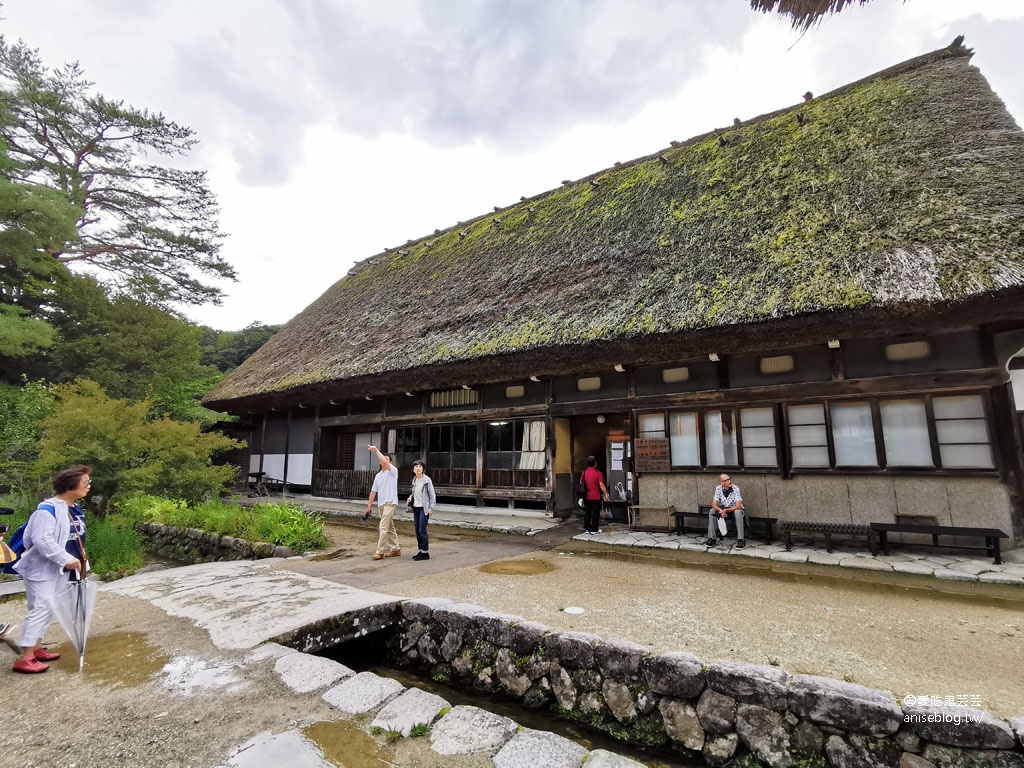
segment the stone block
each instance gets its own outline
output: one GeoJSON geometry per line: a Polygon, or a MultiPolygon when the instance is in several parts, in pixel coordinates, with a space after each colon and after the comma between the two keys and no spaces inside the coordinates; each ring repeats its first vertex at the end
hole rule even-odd
{"type": "Polygon", "coordinates": [[[551,733],[529,729],[523,729],[514,735],[493,758],[494,768],[581,768],[588,754],[587,750],[578,744],[563,737],[551,733]]]}
{"type": "Polygon", "coordinates": [[[701,724],[705,731],[715,734],[725,734],[733,731],[737,703],[735,699],[719,692],[711,687],[711,682],[708,678],[708,686],[701,695],[696,708],[697,714],[701,724]]]}
{"type": "Polygon", "coordinates": [[[1024,756],[1018,751],[992,750],[965,750],[961,748],[935,744],[927,744],[921,756],[938,768],[1024,768],[1024,756]]]}
{"type": "Polygon", "coordinates": [[[500,684],[512,695],[517,698],[522,697],[533,683],[532,679],[521,671],[517,665],[517,659],[508,648],[500,648],[496,656],[495,663],[495,673],[500,684]]]}
{"type": "Polygon", "coordinates": [[[340,680],[353,676],[355,672],[346,666],[329,659],[304,653],[290,653],[282,656],[275,662],[275,671],[284,683],[292,690],[301,693],[307,693],[325,688],[340,680]]]}
{"type": "Polygon", "coordinates": [[[638,711],[628,688],[623,684],[614,680],[605,679],[602,685],[602,693],[606,704],[613,717],[621,723],[630,724],[637,717],[638,711]]]}
{"type": "Polygon", "coordinates": [[[677,743],[688,749],[697,751],[702,750],[705,740],[705,735],[700,723],[695,707],[691,704],[668,697],[663,697],[659,703],[659,710],[662,716],[666,733],[672,741],[677,743]]]}
{"type": "Polygon", "coordinates": [[[456,706],[437,722],[431,732],[432,749],[442,755],[467,755],[481,753],[494,754],[504,746],[519,729],[518,724],[512,720],[476,707],[468,706],[456,706]]]}
{"type": "Polygon", "coordinates": [[[821,729],[806,721],[802,721],[795,725],[791,734],[791,746],[796,753],[809,757],[821,755],[824,742],[824,735],[821,729]]]}
{"type": "Polygon", "coordinates": [[[651,691],[683,700],[696,699],[706,685],[701,660],[691,654],[680,652],[673,652],[643,658],[641,666],[644,676],[651,691]]]}
{"type": "Polygon", "coordinates": [[[1012,728],[1004,721],[976,708],[961,705],[929,706],[903,706],[904,720],[915,733],[927,741],[946,745],[990,749],[1010,749],[1016,746],[1017,740],[1012,728]]]}
{"type": "Polygon", "coordinates": [[[878,739],[850,734],[846,739],[835,734],[826,739],[825,754],[829,765],[838,768],[890,768],[898,762],[902,753],[901,749],[894,741],[887,739],[878,739]]]}
{"type": "Polygon", "coordinates": [[[808,516],[806,519],[818,522],[839,523],[848,524],[852,522],[850,495],[847,479],[842,476],[831,476],[823,475],[814,477],[812,482],[808,482],[804,489],[805,508],[808,516]]]}
{"type": "MultiPolygon", "coordinates": [[[[946,489],[946,479],[941,477],[902,477],[894,485],[896,493],[897,514],[918,516],[923,515],[935,517],[939,525],[952,525],[946,489]]],[[[890,534],[890,539],[898,541],[897,534],[890,534]]],[[[907,541],[913,541],[911,536],[907,541]]]]}
{"type": "Polygon", "coordinates": [[[552,691],[558,704],[562,709],[570,711],[576,708],[578,692],[568,672],[564,669],[555,665],[555,668],[550,672],[549,677],[552,691]]]}
{"type": "Polygon", "coordinates": [[[846,476],[850,500],[851,521],[855,524],[866,525],[872,522],[894,522],[896,513],[896,495],[893,477],[846,476]]]}
{"type": "Polygon", "coordinates": [[[492,612],[484,612],[473,615],[473,621],[477,625],[479,634],[487,641],[497,646],[509,647],[511,643],[511,628],[515,624],[523,621],[522,617],[492,612]]]}
{"type": "Polygon", "coordinates": [[[535,653],[542,644],[544,636],[552,631],[550,627],[539,623],[526,621],[512,626],[510,634],[510,648],[516,653],[523,656],[535,653]]]}
{"type": "Polygon", "coordinates": [[[644,764],[606,750],[592,750],[586,760],[586,768],[644,768],[644,764]]]}
{"type": "Polygon", "coordinates": [[[765,475],[765,481],[768,511],[768,516],[775,517],[780,520],[808,520],[804,497],[804,488],[800,477],[786,479],[773,475],[765,475]]]}
{"type": "Polygon", "coordinates": [[[439,715],[441,711],[450,706],[445,699],[417,688],[410,688],[382,708],[372,722],[370,727],[401,732],[403,737],[408,737],[413,727],[420,724],[431,725],[439,715]]]}
{"type": "Polygon", "coordinates": [[[433,613],[433,619],[450,631],[457,631],[461,632],[474,627],[473,617],[477,614],[486,612],[484,608],[476,605],[465,603],[453,603],[448,605],[443,605],[435,609],[433,613]]]}
{"type": "MultiPolygon", "coordinates": [[[[1011,507],[1006,486],[996,478],[951,478],[945,478],[945,484],[952,525],[959,526],[997,528],[1012,536],[1011,507]]],[[[973,544],[979,543],[974,539],[973,544]]]]}
{"type": "Polygon", "coordinates": [[[736,732],[740,739],[758,759],[771,768],[787,768],[793,764],[793,759],[790,753],[790,740],[784,717],[780,712],[756,705],[742,704],[737,708],[736,721],[736,732]]]}
{"type": "Polygon", "coordinates": [[[546,650],[546,655],[555,660],[564,667],[575,668],[591,668],[594,664],[594,647],[602,640],[599,636],[587,633],[577,632],[551,632],[544,637],[544,646],[546,650]]]}
{"type": "Polygon", "coordinates": [[[420,621],[425,622],[432,618],[433,613],[436,609],[445,605],[453,604],[452,600],[444,598],[434,598],[432,597],[402,601],[401,606],[402,614],[404,618],[410,621],[420,621]]]}
{"type": "Polygon", "coordinates": [[[668,485],[671,475],[651,473],[642,473],[638,479],[638,490],[649,506],[667,506],[674,503],[668,500],[670,496],[668,485]]]}
{"type": "Polygon", "coordinates": [[[791,680],[789,695],[789,709],[799,716],[808,718],[818,724],[830,726],[852,733],[887,734],[896,733],[903,719],[902,710],[889,694],[862,686],[821,677],[806,675],[794,675],[791,680]]]}
{"type": "Polygon", "coordinates": [[[451,662],[457,657],[463,643],[463,636],[461,632],[457,631],[448,631],[445,635],[440,647],[442,657],[447,661],[451,662]]]}
{"type": "Polygon", "coordinates": [[[594,648],[594,658],[601,672],[605,677],[631,684],[637,683],[642,679],[641,664],[644,657],[649,655],[653,652],[653,648],[618,639],[613,639],[601,643],[594,648]]]}
{"type": "MultiPolygon", "coordinates": [[[[731,474],[730,476],[740,488],[744,502],[744,509],[753,516],[769,516],[767,511],[769,507],[767,495],[766,475],[762,474],[741,475],[731,474]]],[[[700,502],[708,505],[711,499],[700,502]]]]}
{"type": "Polygon", "coordinates": [[[1024,747],[1024,716],[1014,718],[1009,721],[1010,725],[1016,736],[1020,745],[1024,747]]]}
{"type": "Polygon", "coordinates": [[[900,756],[900,761],[897,768],[937,768],[934,764],[920,756],[909,752],[905,752],[900,756]]]}
{"type": "Polygon", "coordinates": [[[347,714],[354,715],[375,712],[402,693],[404,687],[397,681],[379,676],[370,672],[361,672],[326,691],[322,697],[327,703],[347,714]]]}
{"type": "Polygon", "coordinates": [[[697,511],[698,504],[707,502],[702,502],[699,496],[696,476],[688,474],[673,474],[667,476],[667,493],[664,502],[659,504],[651,503],[650,506],[674,506],[676,510],[687,511],[697,511]]]}
{"type": "Polygon", "coordinates": [[[705,672],[708,686],[718,692],[743,703],[754,704],[776,710],[784,710],[788,705],[788,694],[789,674],[781,667],[735,662],[723,661],[711,664],[705,672]]]}
{"type": "Polygon", "coordinates": [[[703,750],[703,756],[706,763],[712,766],[722,766],[727,764],[733,756],[739,743],[739,737],[733,733],[717,736],[706,738],[703,750]]]}

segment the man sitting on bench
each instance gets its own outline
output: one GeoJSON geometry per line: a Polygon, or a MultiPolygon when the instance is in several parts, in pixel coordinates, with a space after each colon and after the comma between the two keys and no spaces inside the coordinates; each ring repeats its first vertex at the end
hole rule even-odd
{"type": "MultiPolygon", "coordinates": [[[[718,519],[726,519],[727,515],[732,514],[735,518],[737,533],[737,550],[745,547],[744,529],[745,515],[741,493],[739,487],[732,484],[731,478],[726,474],[721,474],[720,479],[720,485],[716,486],[712,507],[709,511],[708,536],[705,546],[712,547],[717,543],[716,537],[718,519]]],[[[717,538],[724,538],[720,534],[717,538]]]]}

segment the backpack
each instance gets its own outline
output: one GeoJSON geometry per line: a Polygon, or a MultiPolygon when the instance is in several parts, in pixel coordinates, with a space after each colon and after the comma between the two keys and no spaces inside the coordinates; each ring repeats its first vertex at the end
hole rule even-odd
{"type": "Polygon", "coordinates": [[[8,574],[15,574],[13,567],[18,561],[25,550],[25,547],[23,539],[25,530],[27,526],[27,521],[21,525],[11,534],[7,543],[8,547],[16,556],[15,560],[2,566],[2,572],[8,574]]]}

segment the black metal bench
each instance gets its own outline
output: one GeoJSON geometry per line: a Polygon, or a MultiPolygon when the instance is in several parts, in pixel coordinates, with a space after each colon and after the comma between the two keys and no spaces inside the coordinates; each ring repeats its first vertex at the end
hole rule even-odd
{"type": "MultiPolygon", "coordinates": [[[[685,533],[687,522],[692,520],[697,522],[700,529],[706,532],[708,519],[708,514],[713,508],[709,505],[699,505],[697,512],[676,511],[671,514],[675,519],[675,527],[674,532],[679,535],[685,533]]],[[[773,517],[754,516],[746,514],[745,525],[750,531],[763,537],[767,544],[771,544],[773,539],[773,527],[777,519],[773,517]]],[[[732,533],[736,533],[734,516],[730,515],[726,518],[729,529],[732,533]]]]}
{"type": "Polygon", "coordinates": [[[1000,529],[900,523],[870,523],[870,529],[878,535],[883,554],[889,555],[888,533],[924,534],[932,537],[931,543],[915,542],[911,545],[918,545],[967,550],[983,550],[994,559],[995,564],[1001,564],[1000,538],[1010,538],[1000,529]],[[983,547],[958,544],[939,544],[939,536],[950,536],[968,538],[982,538],[986,541],[983,547]]]}
{"type": "Polygon", "coordinates": [[[832,553],[832,535],[849,536],[863,536],[867,538],[872,556],[877,554],[875,533],[869,525],[800,521],[782,521],[780,525],[783,535],[786,551],[791,550],[792,545],[791,534],[795,532],[812,534],[819,533],[824,535],[827,552],[832,553]]]}

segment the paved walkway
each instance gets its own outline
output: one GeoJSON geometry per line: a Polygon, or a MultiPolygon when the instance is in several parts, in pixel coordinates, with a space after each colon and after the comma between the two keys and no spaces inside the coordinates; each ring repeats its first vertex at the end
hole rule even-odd
{"type": "Polygon", "coordinates": [[[831,554],[823,547],[794,545],[788,553],[781,541],[770,544],[747,538],[745,548],[737,550],[735,539],[726,539],[713,548],[705,545],[706,536],[695,534],[656,533],[631,531],[622,523],[607,524],[598,534],[581,533],[573,537],[574,541],[594,542],[614,546],[693,551],[794,563],[807,563],[865,570],[913,574],[955,581],[1018,585],[1024,585],[1024,565],[1006,561],[1008,555],[1016,560],[1018,551],[1004,554],[1004,563],[997,565],[989,558],[981,558],[963,554],[939,554],[932,548],[913,549],[902,547],[892,549],[890,555],[872,556],[862,541],[859,546],[834,546],[831,554]]]}

